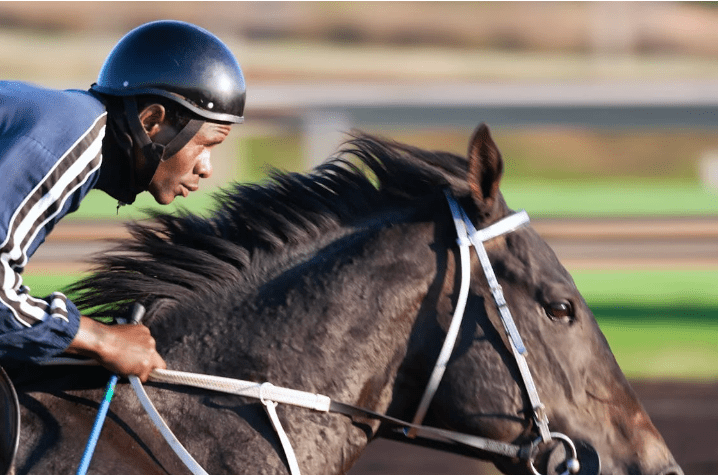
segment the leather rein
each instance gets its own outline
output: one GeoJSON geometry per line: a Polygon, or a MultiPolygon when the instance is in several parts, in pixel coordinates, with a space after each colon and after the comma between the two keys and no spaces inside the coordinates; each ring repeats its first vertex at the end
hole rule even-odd
{"type": "MultiPolygon", "coordinates": [[[[445,340],[412,423],[356,406],[335,401],[323,395],[274,386],[270,383],[259,383],[207,375],[169,370],[153,370],[149,381],[194,387],[259,399],[263,404],[283,446],[291,475],[300,475],[294,451],[281,425],[275,409],[278,403],[304,407],[317,411],[343,414],[350,417],[377,420],[392,427],[394,433],[429,446],[441,445],[444,450],[457,451],[456,447],[471,448],[501,456],[526,461],[533,475],[541,475],[534,466],[539,446],[555,439],[564,444],[567,450],[566,469],[561,475],[576,474],[580,468],[574,443],[568,436],[548,429],[548,419],[540,399],[525,357],[527,351],[521,338],[494,272],[483,243],[498,236],[512,232],[530,222],[525,210],[512,214],[485,228],[478,231],[455,199],[447,190],[446,196],[457,232],[462,275],[458,300],[445,340]],[[520,371],[524,387],[532,407],[532,415],[539,435],[533,441],[522,445],[421,425],[442,378],[457,339],[467,300],[470,280],[470,262],[469,249],[472,245],[476,251],[507,335],[510,349],[520,371]]],[[[149,399],[139,379],[133,376],[129,379],[142,405],[169,445],[194,475],[208,475],[176,438],[149,399]]],[[[68,364],[68,358],[57,358],[50,364],[68,364]]]]}

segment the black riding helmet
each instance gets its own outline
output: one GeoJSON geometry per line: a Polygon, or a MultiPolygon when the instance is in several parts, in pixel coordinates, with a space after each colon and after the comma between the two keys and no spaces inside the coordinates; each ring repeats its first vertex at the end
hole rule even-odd
{"type": "Polygon", "coordinates": [[[220,39],[200,27],[181,21],[163,20],[144,24],[127,33],[115,46],[106,59],[100,71],[97,82],[91,86],[91,90],[99,94],[123,98],[125,112],[132,135],[141,148],[148,163],[147,169],[136,185],[145,190],[161,160],[168,159],[188,143],[206,121],[230,123],[242,123],[246,94],[246,88],[243,73],[234,55],[220,39]],[[141,125],[138,116],[136,96],[161,96],[176,103],[191,112],[193,117],[179,133],[166,144],[152,143],[141,125]]]}
{"type": "Polygon", "coordinates": [[[129,32],[115,46],[103,64],[97,81],[90,89],[100,93],[115,96],[158,95],[176,102],[207,120],[242,124],[246,93],[245,83],[242,71],[235,57],[222,41],[208,31],[191,24],[178,21],[163,20],[145,24],[129,32]]]}

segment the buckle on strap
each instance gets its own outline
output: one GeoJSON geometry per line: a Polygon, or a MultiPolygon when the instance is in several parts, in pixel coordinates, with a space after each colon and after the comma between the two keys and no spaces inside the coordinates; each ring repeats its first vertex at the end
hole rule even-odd
{"type": "MultiPolygon", "coordinates": [[[[567,436],[558,432],[551,432],[549,440],[554,439],[558,440],[568,448],[565,463],[566,470],[559,475],[572,475],[577,474],[580,470],[581,466],[579,462],[576,447],[572,440],[567,436]]],[[[534,461],[535,453],[529,461],[529,467],[533,475],[543,475],[534,467],[534,461]]],[[[533,444],[535,448],[542,443],[542,438],[538,438],[533,444]]]]}

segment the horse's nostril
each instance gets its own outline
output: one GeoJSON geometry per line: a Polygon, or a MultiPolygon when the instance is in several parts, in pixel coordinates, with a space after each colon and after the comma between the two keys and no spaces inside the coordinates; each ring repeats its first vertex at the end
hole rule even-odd
{"type": "Polygon", "coordinates": [[[660,475],[684,475],[684,473],[682,469],[678,466],[672,466],[666,469],[665,469],[658,474],[660,475]]]}

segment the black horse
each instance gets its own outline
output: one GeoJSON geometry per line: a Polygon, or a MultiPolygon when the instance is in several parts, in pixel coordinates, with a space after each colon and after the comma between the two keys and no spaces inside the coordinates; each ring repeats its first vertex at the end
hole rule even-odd
{"type": "MultiPolygon", "coordinates": [[[[499,190],[503,160],[485,125],[481,125],[470,140],[468,158],[420,149],[360,134],[348,142],[341,156],[308,174],[277,174],[263,186],[237,186],[218,195],[218,209],[210,217],[157,215],[151,223],[131,225],[132,237],[98,260],[96,272],[78,286],[79,303],[103,316],[120,317],[138,300],[148,309],[144,322],[150,327],[169,368],[262,382],[316,393],[409,422],[413,418],[441,348],[459,292],[457,236],[444,192],[453,194],[479,230],[511,214],[499,190]]],[[[567,272],[544,241],[529,226],[486,242],[486,249],[528,352],[526,358],[552,430],[565,434],[578,445],[581,474],[598,473],[597,451],[603,475],[674,475],[682,473],[619,368],[593,316],[567,272]]],[[[537,440],[537,429],[525,387],[479,262],[473,254],[469,297],[455,348],[424,421],[425,425],[521,445],[537,440]]],[[[151,383],[147,392],[191,455],[211,474],[288,474],[286,456],[260,402],[254,399],[151,383]]],[[[108,377],[102,368],[10,367],[22,404],[23,432],[16,466],[18,474],[68,474],[76,469],[108,377]]],[[[394,425],[367,417],[353,417],[281,405],[277,408],[303,474],[345,474],[374,436],[397,436],[394,425]]],[[[187,472],[152,426],[129,386],[119,385],[89,473],[176,474],[187,472]]],[[[527,461],[468,447],[460,452],[491,460],[506,474],[531,474],[527,461]]],[[[549,463],[560,441],[537,445],[536,467],[542,474],[555,473],[549,463]]]]}

